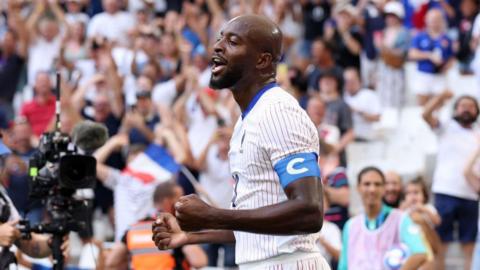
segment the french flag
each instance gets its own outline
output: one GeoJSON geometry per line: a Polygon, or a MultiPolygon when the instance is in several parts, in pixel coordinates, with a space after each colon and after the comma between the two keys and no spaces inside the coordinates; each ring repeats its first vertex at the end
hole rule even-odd
{"type": "Polygon", "coordinates": [[[156,144],[150,144],[144,152],[137,155],[127,166],[123,171],[124,174],[130,175],[146,184],[154,182],[162,182],[170,180],[172,176],[178,173],[181,167],[164,147],[156,144]]]}

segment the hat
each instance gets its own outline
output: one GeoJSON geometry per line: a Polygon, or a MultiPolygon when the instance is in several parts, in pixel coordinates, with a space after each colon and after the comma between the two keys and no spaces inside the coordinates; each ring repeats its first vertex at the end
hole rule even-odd
{"type": "Polygon", "coordinates": [[[2,139],[0,139],[0,156],[6,155],[11,153],[11,150],[4,144],[2,139]]]}
{"type": "Polygon", "coordinates": [[[352,4],[348,3],[340,3],[336,5],[334,9],[334,14],[338,14],[344,12],[348,14],[353,17],[357,16],[357,10],[352,4]]]}
{"type": "Polygon", "coordinates": [[[400,2],[394,1],[389,1],[384,7],[384,13],[387,14],[391,14],[396,16],[401,19],[403,19],[405,15],[405,11],[403,6],[400,2]]]}

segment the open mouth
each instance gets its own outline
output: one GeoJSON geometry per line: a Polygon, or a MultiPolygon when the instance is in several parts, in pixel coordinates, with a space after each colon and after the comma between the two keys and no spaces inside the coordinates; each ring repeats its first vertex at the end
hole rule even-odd
{"type": "Polygon", "coordinates": [[[224,59],[218,56],[213,55],[211,60],[212,68],[212,74],[216,76],[223,72],[226,68],[227,61],[224,59]]]}

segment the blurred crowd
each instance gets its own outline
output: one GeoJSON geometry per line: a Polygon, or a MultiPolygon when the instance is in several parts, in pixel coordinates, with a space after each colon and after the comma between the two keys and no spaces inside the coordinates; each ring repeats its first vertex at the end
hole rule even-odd
{"type": "MultiPolygon", "coordinates": [[[[56,71],[61,73],[61,131],[70,134],[77,123],[87,119],[105,125],[111,138],[92,154],[97,158],[97,187],[87,197],[93,201],[92,223],[101,217],[107,220],[112,232],[99,234],[91,226],[79,235],[83,245],[94,243],[97,261],[92,265],[79,265],[84,268],[111,269],[171,269],[184,264],[192,267],[219,266],[235,268],[235,249],[233,245],[190,246],[162,254],[148,243],[138,240],[150,230],[151,219],[157,211],[174,212],[174,202],[184,194],[197,193],[209,203],[218,207],[229,208],[234,186],[228,163],[229,139],[240,112],[229,90],[215,91],[209,88],[211,52],[223,24],[238,15],[252,13],[265,15],[277,23],[283,31],[283,58],[277,69],[277,82],[296,98],[318,128],[321,148],[319,161],[325,192],[325,222],[318,238],[319,247],[334,269],[356,269],[370,260],[382,260],[383,269],[399,269],[397,264],[419,261],[422,269],[445,269],[445,258],[450,243],[459,242],[463,253],[464,269],[480,269],[480,241],[476,250],[480,181],[480,138],[476,123],[479,112],[477,100],[478,88],[469,96],[458,95],[447,81],[447,73],[456,68],[460,74],[480,79],[480,3],[476,0],[100,0],[2,0],[0,4],[0,124],[4,142],[14,151],[1,166],[5,167],[1,180],[17,209],[34,223],[45,219],[45,208],[41,203],[28,201],[28,159],[37,151],[40,135],[54,129],[56,71]],[[398,172],[369,167],[358,172],[358,179],[349,179],[347,148],[354,143],[369,145],[381,139],[376,128],[386,110],[401,110],[409,103],[408,92],[413,93],[415,106],[421,106],[424,120],[436,135],[439,143],[433,178],[404,179],[398,172]],[[362,214],[349,211],[352,193],[358,193],[362,202],[362,214]],[[359,250],[372,250],[372,254],[388,254],[374,259],[361,257],[359,250]],[[152,178],[142,172],[152,161],[158,174],[152,178]],[[452,106],[448,119],[441,120],[437,113],[446,106],[452,106]],[[406,81],[406,65],[414,66],[411,77],[406,81]],[[372,231],[381,236],[372,240],[372,231]],[[166,268],[152,268],[161,264],[166,268]]],[[[33,265],[19,253],[19,261],[27,268],[33,265]]]]}

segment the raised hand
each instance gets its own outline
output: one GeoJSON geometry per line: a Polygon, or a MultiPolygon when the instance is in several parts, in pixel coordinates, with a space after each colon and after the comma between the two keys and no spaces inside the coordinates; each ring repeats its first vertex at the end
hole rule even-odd
{"type": "Polygon", "coordinates": [[[155,222],[153,223],[152,228],[153,235],[152,239],[157,247],[161,250],[171,249],[179,247],[187,244],[187,232],[182,231],[175,217],[168,213],[160,213],[155,222]]]}

